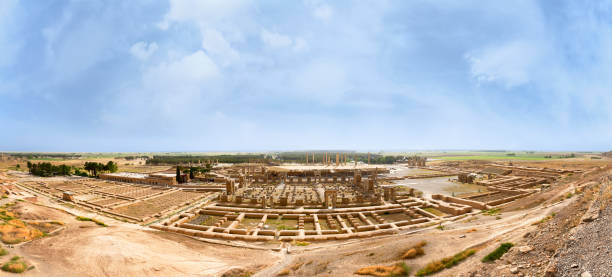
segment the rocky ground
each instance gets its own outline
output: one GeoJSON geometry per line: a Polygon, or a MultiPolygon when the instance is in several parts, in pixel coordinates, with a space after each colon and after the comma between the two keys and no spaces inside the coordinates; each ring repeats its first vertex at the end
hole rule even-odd
{"type": "Polygon", "coordinates": [[[591,276],[602,277],[612,276],[612,221],[612,205],[608,205],[611,197],[610,186],[608,182],[598,182],[584,188],[580,193],[566,197],[575,197],[569,205],[557,213],[551,214],[540,222],[536,230],[526,233],[521,241],[499,260],[493,263],[484,264],[480,267],[469,271],[469,276],[576,276],[586,277],[591,276]]]}
{"type": "Polygon", "coordinates": [[[587,212],[582,219],[582,224],[570,232],[570,236],[564,247],[558,251],[558,255],[553,261],[554,266],[558,276],[579,276],[583,277],[594,276],[612,276],[612,186],[609,182],[605,182],[596,194],[596,198],[587,212]]]}

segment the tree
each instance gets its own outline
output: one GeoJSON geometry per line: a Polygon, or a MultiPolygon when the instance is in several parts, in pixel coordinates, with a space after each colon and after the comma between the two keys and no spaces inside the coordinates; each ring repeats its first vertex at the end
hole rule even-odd
{"type": "Polygon", "coordinates": [[[84,169],[90,172],[90,175],[94,175],[95,177],[95,163],[93,162],[86,162],[84,166],[84,169]]]}
{"type": "Polygon", "coordinates": [[[105,171],[105,165],[101,163],[93,162],[86,162],[84,168],[86,170],[90,172],[90,175],[95,176],[99,175],[98,174],[98,172],[105,171]]]}
{"type": "Polygon", "coordinates": [[[71,169],[70,167],[64,164],[60,165],[59,168],[58,173],[61,175],[65,175],[63,176],[70,175],[71,169]]]}
{"type": "Polygon", "coordinates": [[[118,165],[112,161],[109,161],[104,168],[105,171],[108,171],[112,173],[117,172],[118,168],[118,165]]]}
{"type": "Polygon", "coordinates": [[[178,165],[176,168],[176,180],[179,184],[181,181],[181,173],[180,168],[178,165]]]}
{"type": "Polygon", "coordinates": [[[192,166],[189,170],[189,177],[190,179],[194,179],[195,178],[194,175],[194,170],[195,170],[192,166]]]}

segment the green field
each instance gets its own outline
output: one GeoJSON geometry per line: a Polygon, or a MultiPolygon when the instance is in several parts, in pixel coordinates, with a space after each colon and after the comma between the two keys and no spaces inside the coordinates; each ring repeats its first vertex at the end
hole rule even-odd
{"type": "Polygon", "coordinates": [[[552,156],[552,158],[545,158],[544,156],[524,155],[513,156],[497,155],[475,155],[473,156],[449,156],[435,157],[435,159],[448,160],[547,160],[558,159],[560,156],[552,156]]]}
{"type": "Polygon", "coordinates": [[[586,154],[590,154],[594,152],[548,152],[526,151],[506,151],[502,150],[490,151],[426,151],[404,152],[385,152],[384,155],[411,155],[426,156],[430,160],[446,160],[450,161],[469,160],[550,160],[567,158],[571,158],[572,155],[577,158],[582,157],[586,154]]]}

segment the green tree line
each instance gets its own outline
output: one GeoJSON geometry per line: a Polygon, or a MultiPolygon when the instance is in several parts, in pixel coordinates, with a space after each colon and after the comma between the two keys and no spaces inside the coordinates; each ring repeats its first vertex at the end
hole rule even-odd
{"type": "Polygon", "coordinates": [[[146,164],[151,165],[175,165],[192,163],[196,164],[201,162],[202,163],[206,163],[206,161],[210,161],[222,163],[236,163],[259,162],[265,162],[269,160],[265,155],[261,154],[259,155],[224,155],[202,156],[181,155],[173,156],[154,156],[146,161],[146,164]]]}

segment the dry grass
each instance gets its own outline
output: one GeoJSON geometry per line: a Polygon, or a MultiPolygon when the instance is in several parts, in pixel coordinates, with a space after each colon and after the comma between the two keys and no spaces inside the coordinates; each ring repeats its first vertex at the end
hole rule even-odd
{"type": "Polygon", "coordinates": [[[95,223],[100,226],[107,227],[109,226],[105,224],[105,223],[96,219],[89,218],[87,217],[77,216],[76,219],[80,221],[90,221],[95,223]]]}
{"type": "Polygon", "coordinates": [[[554,213],[552,213],[541,220],[533,223],[532,225],[539,225],[547,222],[556,216],[556,213],[552,212],[554,213]]]}
{"type": "Polygon", "coordinates": [[[295,271],[300,269],[304,263],[302,262],[298,262],[291,266],[291,270],[295,271]]]}
{"type": "Polygon", "coordinates": [[[433,274],[443,270],[444,269],[450,268],[456,265],[470,256],[472,256],[477,251],[474,249],[468,249],[460,252],[453,256],[444,258],[440,260],[431,262],[421,269],[417,271],[416,276],[424,276],[433,274]]]}
{"type": "Polygon", "coordinates": [[[0,233],[2,242],[9,244],[14,244],[35,239],[44,236],[44,233],[39,230],[27,225],[22,221],[18,219],[11,219],[0,226],[0,233]]]}
{"type": "Polygon", "coordinates": [[[604,191],[603,190],[602,197],[600,203],[600,211],[602,211],[607,208],[607,207],[612,201],[612,185],[608,184],[604,191]]]}
{"type": "Polygon", "coordinates": [[[422,241],[415,245],[414,245],[407,250],[401,257],[403,259],[413,259],[420,256],[424,255],[425,253],[423,249],[423,248],[427,243],[426,241],[422,241]]]}
{"type": "Polygon", "coordinates": [[[277,274],[277,276],[285,276],[290,274],[291,272],[290,268],[285,268],[287,269],[284,269],[277,274]]]}
{"type": "Polygon", "coordinates": [[[399,263],[394,265],[388,266],[377,265],[365,267],[358,270],[355,274],[362,275],[367,275],[379,277],[400,276],[407,276],[411,269],[404,263],[399,263]]]}

